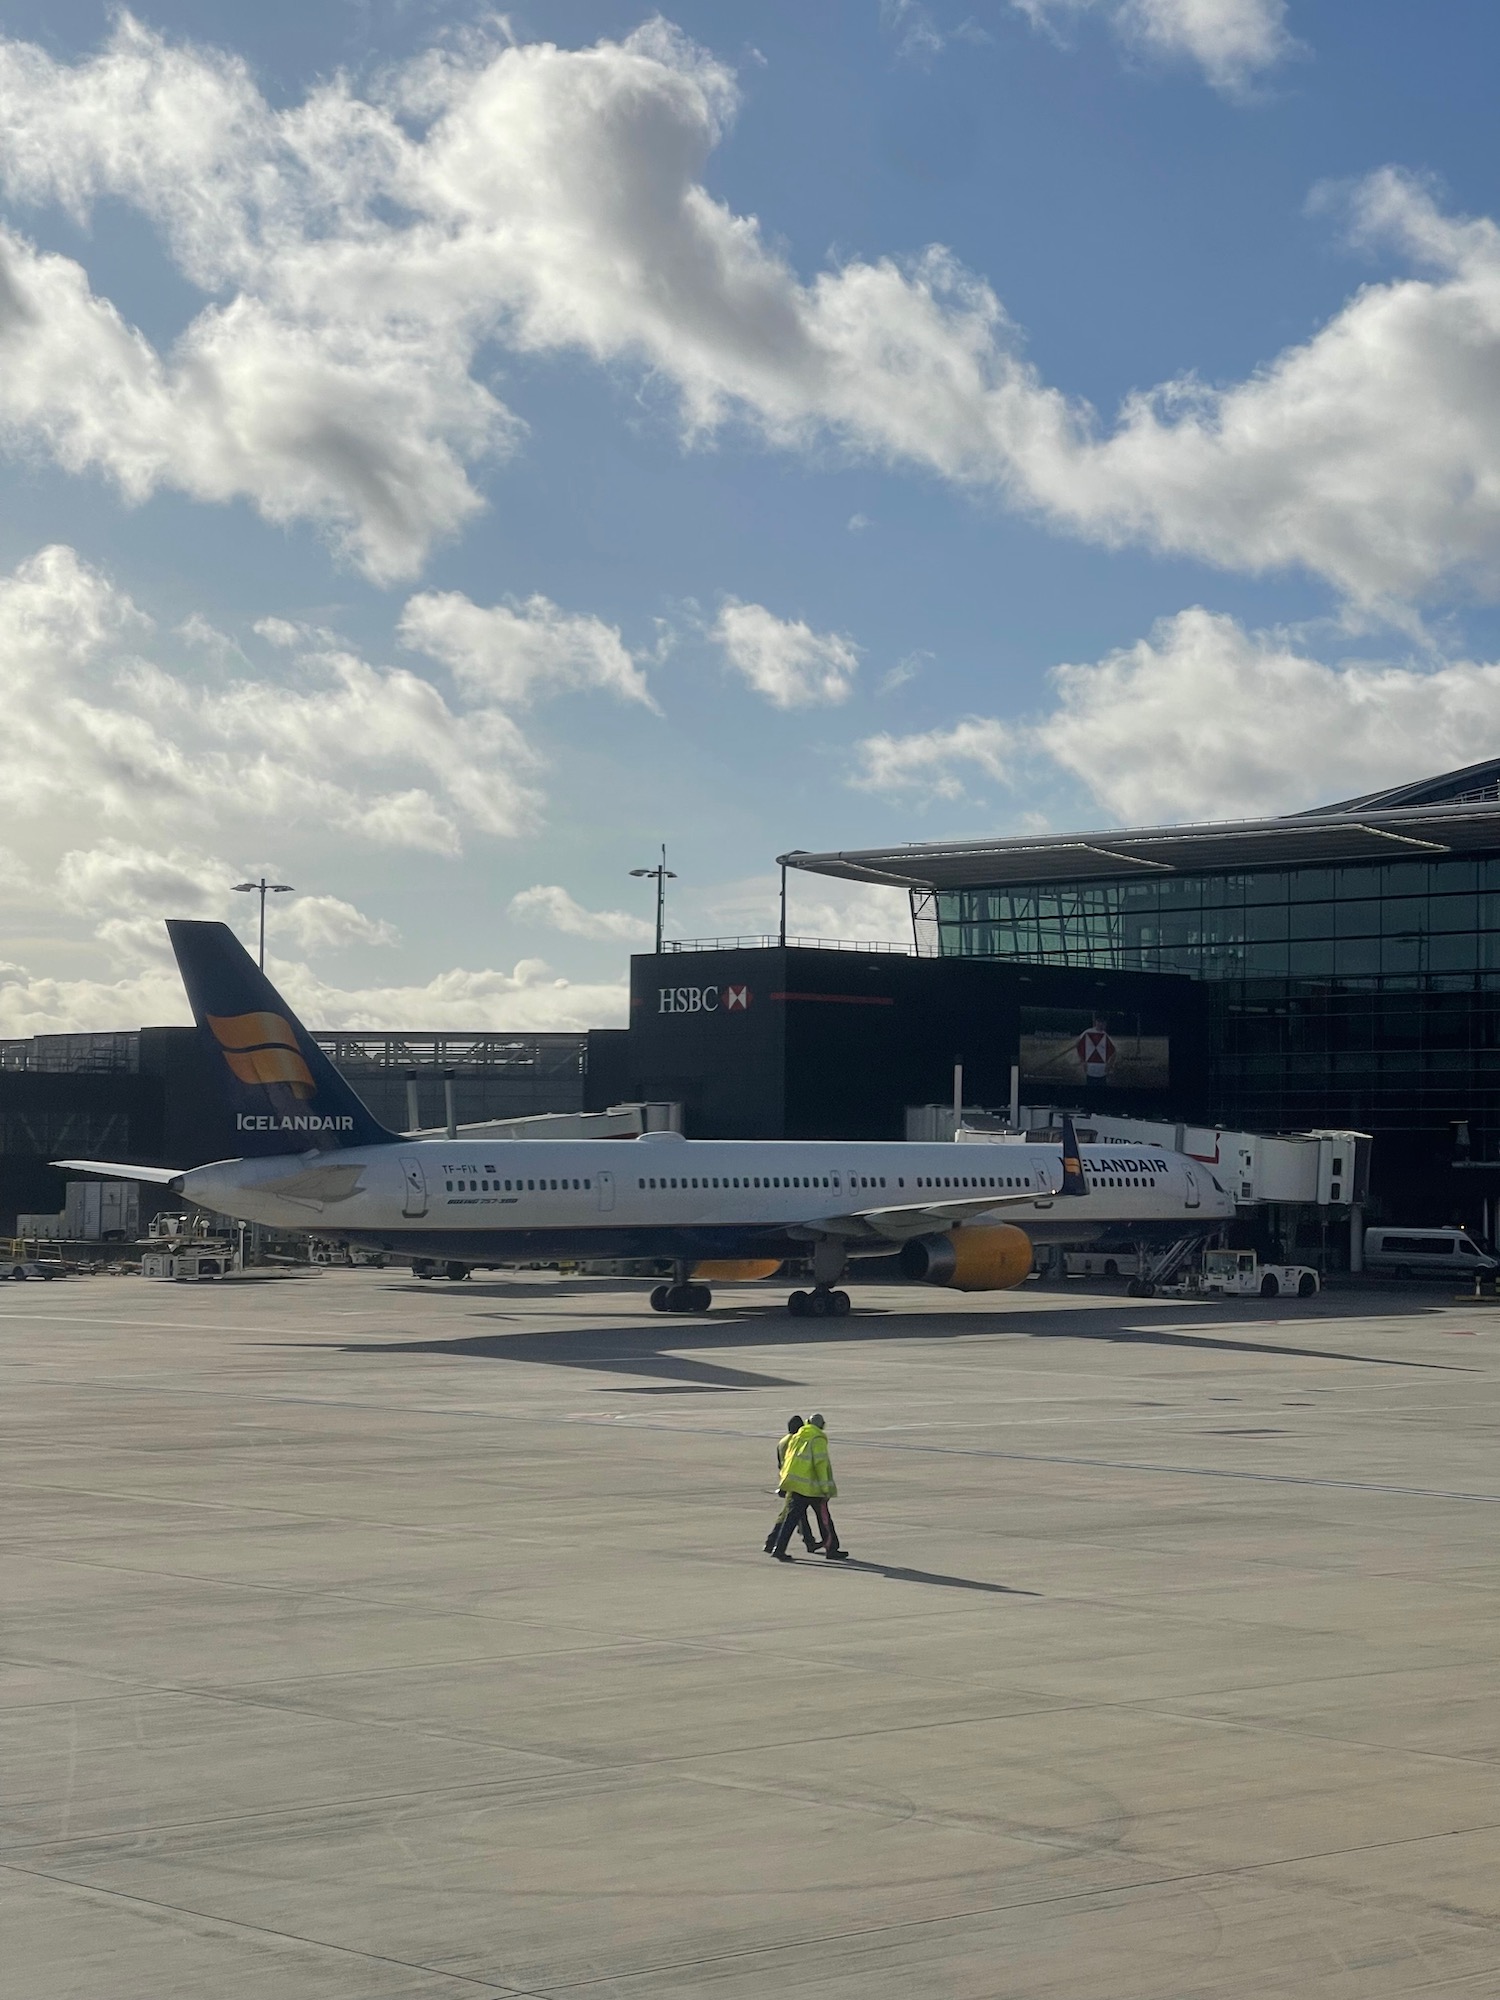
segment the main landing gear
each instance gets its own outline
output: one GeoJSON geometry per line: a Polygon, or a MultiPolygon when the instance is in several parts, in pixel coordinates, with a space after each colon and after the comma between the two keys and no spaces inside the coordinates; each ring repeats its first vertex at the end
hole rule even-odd
{"type": "Polygon", "coordinates": [[[822,1239],[815,1243],[810,1261],[813,1290],[793,1292],[788,1299],[788,1311],[794,1317],[843,1317],[849,1313],[851,1303],[847,1293],[834,1288],[846,1269],[847,1253],[843,1244],[834,1239],[822,1239]]]}
{"type": "Polygon", "coordinates": [[[710,1310],[713,1294],[708,1286],[690,1281],[657,1285],[650,1294],[650,1303],[653,1310],[664,1313],[701,1313],[710,1310]]]}
{"type": "Polygon", "coordinates": [[[833,1317],[847,1316],[852,1308],[848,1292],[822,1285],[810,1291],[795,1291],[788,1298],[788,1311],[792,1316],[833,1317]]]}

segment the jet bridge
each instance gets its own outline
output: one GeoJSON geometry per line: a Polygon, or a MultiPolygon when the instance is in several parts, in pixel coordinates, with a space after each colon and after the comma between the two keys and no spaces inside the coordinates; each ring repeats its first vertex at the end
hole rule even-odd
{"type": "Polygon", "coordinates": [[[1267,1243],[1306,1254],[1329,1244],[1330,1225],[1348,1225],[1348,1268],[1363,1269],[1363,1207],[1368,1195],[1371,1135],[1353,1131],[1320,1129],[1304,1133],[1268,1135],[1224,1128],[1120,1117],[1105,1111],[1043,1104],[1014,1106],[1015,1115],[933,1105],[913,1107],[907,1113],[907,1139],[951,1139],[960,1144],[998,1144],[1060,1140],[1064,1109],[1073,1117],[1080,1143],[1175,1151],[1205,1165],[1234,1197],[1240,1217],[1267,1243]]]}

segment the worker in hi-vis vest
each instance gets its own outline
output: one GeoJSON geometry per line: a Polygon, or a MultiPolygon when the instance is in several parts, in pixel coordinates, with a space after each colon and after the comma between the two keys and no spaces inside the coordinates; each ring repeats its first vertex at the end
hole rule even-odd
{"type": "MultiPolygon", "coordinates": [[[[795,1436],[802,1428],[804,1420],[799,1413],[788,1418],[786,1432],[779,1440],[776,1447],[777,1491],[779,1492],[787,1452],[795,1436]]],[[[772,1553],[781,1523],[786,1519],[793,1504],[790,1498],[783,1495],[783,1504],[765,1544],[766,1553],[772,1553]]],[[[823,1545],[815,1539],[804,1510],[801,1521],[801,1533],[808,1552],[813,1553],[823,1545]]]]}
{"type": "Polygon", "coordinates": [[[837,1495],[822,1415],[816,1414],[790,1438],[782,1463],[781,1489],[790,1503],[769,1551],[777,1560],[791,1560],[786,1550],[794,1528],[805,1521],[810,1507],[815,1509],[822,1532],[826,1560],[846,1560],[847,1552],[841,1548],[828,1503],[837,1495]]]}

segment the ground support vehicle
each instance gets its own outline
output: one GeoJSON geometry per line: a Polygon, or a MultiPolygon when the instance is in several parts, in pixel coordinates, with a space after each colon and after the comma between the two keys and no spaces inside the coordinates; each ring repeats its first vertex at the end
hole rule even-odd
{"type": "Polygon", "coordinates": [[[1322,1288],[1319,1274],[1310,1266],[1262,1263],[1254,1250],[1213,1249],[1205,1252],[1196,1288],[1203,1295],[1234,1296],[1258,1295],[1264,1297],[1292,1295],[1304,1298],[1313,1296],[1322,1288]]]}

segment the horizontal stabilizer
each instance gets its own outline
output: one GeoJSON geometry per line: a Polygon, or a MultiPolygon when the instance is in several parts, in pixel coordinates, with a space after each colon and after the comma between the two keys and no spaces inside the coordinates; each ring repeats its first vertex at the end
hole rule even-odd
{"type": "Polygon", "coordinates": [[[360,1164],[333,1163],[313,1167],[284,1178],[259,1182],[259,1188],[279,1199],[302,1201],[318,1205],[346,1200],[363,1190],[364,1165],[360,1164]]]}
{"type": "Polygon", "coordinates": [[[109,1179],[168,1185],[181,1182],[183,1171],[176,1169],[152,1167],[131,1164],[82,1160],[64,1160],[49,1163],[56,1168],[69,1171],[83,1172],[109,1179]]]}

